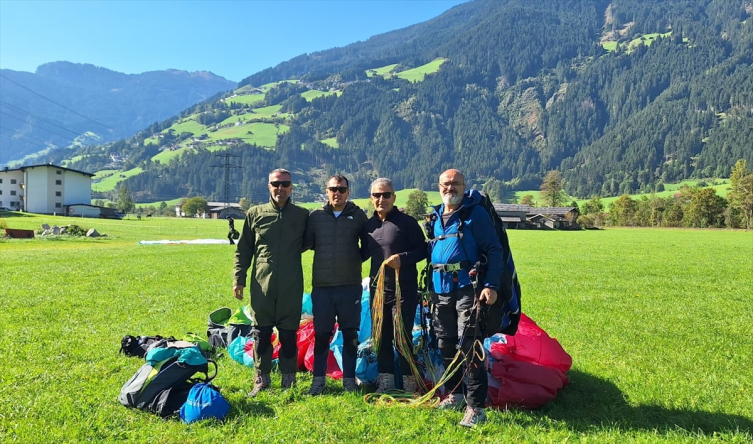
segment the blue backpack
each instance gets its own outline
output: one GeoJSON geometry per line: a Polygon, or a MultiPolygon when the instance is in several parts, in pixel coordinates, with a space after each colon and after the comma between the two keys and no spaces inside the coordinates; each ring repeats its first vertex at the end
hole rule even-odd
{"type": "Polygon", "coordinates": [[[219,392],[217,388],[208,383],[197,383],[191,388],[186,401],[180,409],[180,418],[185,423],[190,423],[211,418],[222,419],[228,414],[230,408],[229,404],[219,392]]]}

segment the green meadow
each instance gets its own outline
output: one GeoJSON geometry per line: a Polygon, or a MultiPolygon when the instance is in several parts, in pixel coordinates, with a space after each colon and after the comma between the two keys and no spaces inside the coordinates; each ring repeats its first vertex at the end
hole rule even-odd
{"type": "Polygon", "coordinates": [[[110,191],[114,190],[119,182],[126,179],[126,178],[140,174],[143,171],[141,167],[137,167],[126,171],[119,171],[104,178],[99,182],[92,184],[92,191],[103,192],[110,191]]]}
{"type": "MultiPolygon", "coordinates": [[[[753,348],[750,278],[753,267],[753,236],[750,232],[723,230],[615,229],[572,232],[549,231],[508,231],[523,289],[523,311],[563,345],[573,359],[570,381],[554,401],[537,410],[488,410],[488,422],[470,431],[456,426],[463,413],[400,406],[378,407],[364,403],[361,395],[344,394],[335,381],[329,381],[326,395],[311,399],[306,394],[311,378],[300,372],[298,388],[282,393],[278,374],[273,374],[273,389],[254,399],[248,398],[253,372],[223,355],[218,358],[219,374],[215,381],[232,406],[227,419],[187,425],[123,407],[116,400],[121,387],[143,362],[117,354],[122,335],[176,335],[205,332],[207,316],[215,308],[240,306],[231,293],[232,245],[138,245],[139,240],[225,238],[228,223],[221,220],[154,218],[138,220],[99,220],[2,213],[0,226],[37,229],[42,223],[64,225],[76,223],[109,235],[103,239],[66,238],[0,239],[0,277],[2,296],[0,351],[7,361],[0,378],[0,441],[26,443],[130,442],[137,443],[360,442],[383,443],[423,442],[622,443],[751,443],[753,436],[753,348]]],[[[305,291],[310,290],[311,252],[304,255],[305,291]]]]}

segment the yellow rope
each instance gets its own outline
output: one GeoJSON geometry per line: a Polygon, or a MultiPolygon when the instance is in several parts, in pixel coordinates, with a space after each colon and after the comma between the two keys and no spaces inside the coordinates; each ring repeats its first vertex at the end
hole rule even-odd
{"type": "MultiPolygon", "coordinates": [[[[461,358],[462,354],[459,350],[439,380],[436,380],[436,373],[430,358],[426,356],[425,362],[430,369],[435,385],[430,391],[427,387],[413,357],[412,338],[409,342],[402,325],[401,302],[401,294],[399,284],[399,270],[395,271],[395,312],[393,318],[395,345],[398,352],[408,361],[411,373],[415,377],[420,391],[423,395],[416,396],[415,394],[399,390],[392,390],[383,394],[371,393],[364,396],[364,402],[379,405],[390,405],[399,404],[414,407],[434,407],[440,403],[439,398],[435,396],[436,391],[445,384],[454,373],[460,369],[465,359],[461,358]]],[[[377,277],[377,284],[373,302],[372,319],[372,338],[374,345],[374,351],[378,354],[378,348],[381,344],[381,330],[383,323],[384,289],[384,282],[385,264],[383,263],[380,267],[377,277]]]]}

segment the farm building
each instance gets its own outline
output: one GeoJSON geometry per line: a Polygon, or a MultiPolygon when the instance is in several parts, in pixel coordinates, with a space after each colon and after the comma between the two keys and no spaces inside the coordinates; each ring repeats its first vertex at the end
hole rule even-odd
{"type": "MultiPolygon", "coordinates": [[[[207,212],[198,216],[200,218],[224,219],[229,216],[237,219],[241,219],[245,218],[245,213],[240,209],[240,204],[236,203],[212,202],[207,202],[209,209],[207,212]]],[[[175,206],[176,216],[181,217],[186,217],[186,214],[183,212],[180,204],[175,206]]]]}
{"type": "Polygon", "coordinates": [[[542,229],[578,229],[576,222],[578,215],[578,210],[574,207],[534,207],[526,205],[508,204],[494,204],[495,211],[502,221],[507,229],[523,229],[527,228],[542,229]]]}
{"type": "Polygon", "coordinates": [[[5,206],[14,210],[45,214],[51,214],[55,213],[66,214],[66,206],[74,204],[87,204],[91,202],[91,186],[93,174],[75,170],[50,164],[41,164],[21,167],[12,169],[6,168],[0,171],[0,206],[5,206]]]}

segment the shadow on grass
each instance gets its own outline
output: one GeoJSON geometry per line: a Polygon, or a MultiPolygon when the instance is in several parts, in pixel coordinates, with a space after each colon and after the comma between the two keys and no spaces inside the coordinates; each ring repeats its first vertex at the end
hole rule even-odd
{"type": "Polygon", "coordinates": [[[572,369],[568,374],[571,384],[559,393],[556,400],[537,412],[551,419],[566,422],[571,429],[580,432],[592,431],[595,426],[617,427],[624,430],[654,430],[665,432],[683,430],[687,432],[708,435],[719,433],[753,433],[753,421],[749,418],[737,415],[681,409],[673,409],[652,405],[631,406],[626,401],[625,396],[612,382],[572,369]]]}
{"type": "Polygon", "coordinates": [[[244,399],[240,402],[235,402],[231,404],[231,408],[228,415],[228,418],[233,418],[238,416],[269,417],[273,417],[275,414],[274,410],[265,403],[256,402],[248,399],[244,399]]]}

